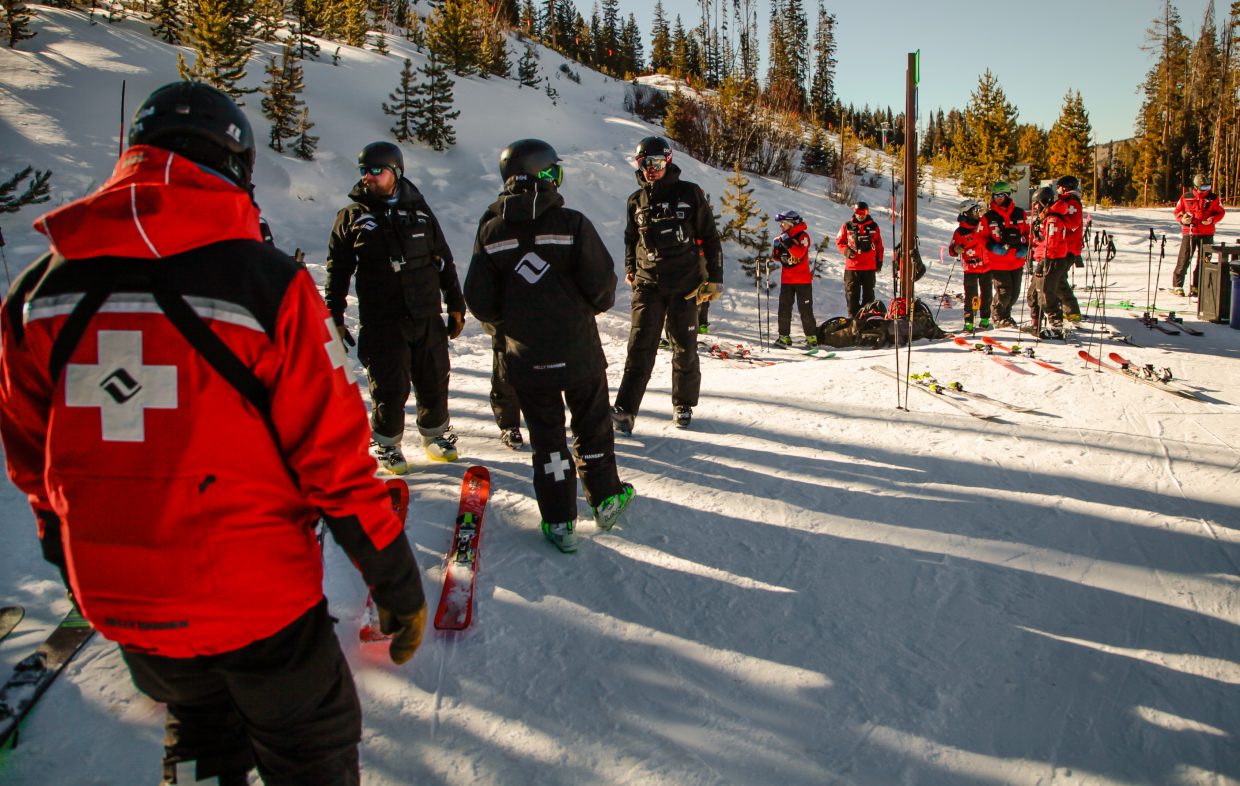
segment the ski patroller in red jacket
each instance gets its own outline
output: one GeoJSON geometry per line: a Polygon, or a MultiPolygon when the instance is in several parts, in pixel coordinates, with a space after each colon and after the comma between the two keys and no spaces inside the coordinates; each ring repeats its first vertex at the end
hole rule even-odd
{"type": "Polygon", "coordinates": [[[959,225],[954,232],[948,247],[951,256],[960,258],[964,273],[977,274],[987,272],[989,268],[983,255],[984,237],[977,233],[977,223],[970,224],[966,219],[958,218],[959,225]]]}
{"type": "Polygon", "coordinates": [[[984,240],[983,247],[983,255],[990,270],[1002,271],[1019,269],[1023,267],[1028,250],[1029,232],[1025,211],[1008,198],[1002,207],[992,200],[988,209],[983,215],[977,231],[984,240]]]}
{"type": "Polygon", "coordinates": [[[423,603],[420,579],[406,537],[367,451],[370,427],[344,351],[311,277],[285,255],[259,241],[258,212],[242,188],[158,147],[135,146],[126,151],[112,176],[96,193],[39,218],[34,225],[51,240],[52,253],[33,265],[15,283],[1,313],[4,355],[0,356],[0,425],[10,477],[28,497],[39,521],[45,556],[63,565],[82,612],[104,635],[127,648],[173,658],[230,652],[281,630],[322,599],[322,561],[314,526],[320,514],[363,573],[378,603],[398,613],[414,613],[423,603]],[[269,402],[269,415],[259,411],[184,338],[154,299],[171,288],[260,382],[269,402]],[[53,380],[53,349],[72,312],[103,281],[110,291],[53,380]]]}
{"type": "Polygon", "coordinates": [[[879,226],[873,218],[868,216],[864,221],[858,222],[854,218],[845,222],[837,234],[836,247],[846,258],[845,270],[863,271],[875,270],[880,266],[885,255],[879,226]]]}
{"type": "Polygon", "coordinates": [[[804,222],[800,222],[791,228],[774,241],[777,248],[784,250],[795,264],[787,265],[781,264],[781,284],[807,284],[812,283],[813,278],[809,255],[811,240],[807,231],[807,226],[804,222]],[[786,237],[786,244],[780,241],[786,237]]]}
{"type": "Polygon", "coordinates": [[[1193,189],[1191,195],[1187,192],[1180,197],[1174,209],[1174,216],[1182,227],[1182,235],[1195,236],[1214,236],[1215,226],[1224,216],[1226,211],[1217,195],[1207,190],[1193,189]]]}
{"type": "Polygon", "coordinates": [[[1065,193],[1049,206],[1044,214],[1043,231],[1045,248],[1044,258],[1050,260],[1058,260],[1073,256],[1080,256],[1083,248],[1084,234],[1083,211],[1079,197],[1072,193],[1065,193]]]}

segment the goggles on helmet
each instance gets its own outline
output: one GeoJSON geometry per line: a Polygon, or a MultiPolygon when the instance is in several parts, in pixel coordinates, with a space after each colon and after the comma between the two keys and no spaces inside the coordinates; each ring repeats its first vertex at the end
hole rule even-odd
{"type": "Polygon", "coordinates": [[[559,163],[554,163],[537,173],[537,179],[548,182],[552,185],[558,188],[562,182],[563,178],[563,169],[559,163]]]}

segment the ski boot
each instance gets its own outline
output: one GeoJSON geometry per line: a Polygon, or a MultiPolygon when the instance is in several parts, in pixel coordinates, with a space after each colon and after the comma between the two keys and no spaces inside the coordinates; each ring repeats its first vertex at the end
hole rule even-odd
{"type": "Polygon", "coordinates": [[[963,325],[963,332],[970,333],[975,333],[975,327],[974,323],[970,321],[966,321],[963,325]]]}
{"type": "Polygon", "coordinates": [[[806,337],[806,345],[812,349],[817,347],[819,342],[816,335],[810,335],[806,337]]]}
{"type": "Polygon", "coordinates": [[[522,433],[518,427],[511,428],[502,430],[500,439],[505,446],[515,451],[521,450],[524,444],[522,433]]]}
{"type": "Polygon", "coordinates": [[[401,450],[399,444],[384,444],[372,439],[369,451],[370,455],[376,459],[380,467],[392,474],[402,475],[408,472],[408,463],[401,450]]]}
{"type": "Polygon", "coordinates": [[[549,523],[544,521],[540,523],[540,528],[545,537],[563,553],[574,553],[577,548],[577,542],[575,534],[575,522],[571,521],[560,523],[549,523]]]}
{"type": "Polygon", "coordinates": [[[705,335],[709,334],[709,324],[700,324],[697,329],[698,335],[705,335]]]}
{"type": "Polygon", "coordinates": [[[614,430],[626,436],[631,436],[635,422],[635,415],[627,412],[618,406],[613,406],[610,413],[614,430]]]}
{"type": "Polygon", "coordinates": [[[786,335],[782,335],[777,338],[773,345],[777,348],[789,348],[792,344],[792,340],[790,336],[786,335]]]}
{"type": "Polygon", "coordinates": [[[690,424],[692,416],[692,408],[687,406],[675,406],[674,419],[676,427],[682,429],[688,428],[690,424]]]}
{"type": "Polygon", "coordinates": [[[635,495],[634,487],[629,483],[622,483],[621,491],[617,494],[605,498],[598,506],[593,508],[596,523],[599,529],[606,531],[611,529],[619,519],[621,515],[635,495]]]}
{"type": "Polygon", "coordinates": [[[450,426],[438,434],[431,434],[421,433],[423,445],[428,459],[435,461],[452,462],[458,460],[458,454],[455,445],[457,438],[450,426]]]}
{"type": "Polygon", "coordinates": [[[658,346],[658,350],[670,350],[672,346],[671,342],[666,338],[660,338],[658,346]]]}
{"type": "Polygon", "coordinates": [[[980,319],[980,330],[985,331],[991,329],[992,325],[990,319],[985,317],[980,319]]]}
{"type": "Polygon", "coordinates": [[[1181,287],[1177,287],[1172,290],[1173,294],[1177,296],[1184,297],[1185,295],[1185,290],[1181,287]]]}

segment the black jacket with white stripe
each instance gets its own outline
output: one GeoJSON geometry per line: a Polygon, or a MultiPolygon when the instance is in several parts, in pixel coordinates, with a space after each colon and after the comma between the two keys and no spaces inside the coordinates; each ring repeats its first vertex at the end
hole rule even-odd
{"type": "Polygon", "coordinates": [[[564,389],[603,372],[607,366],[594,317],[613,307],[617,280],[612,259],[591,222],[582,213],[565,207],[561,195],[548,183],[525,184],[511,181],[481,219],[464,287],[464,298],[478,320],[493,324],[505,335],[505,373],[515,387],[564,389]]]}

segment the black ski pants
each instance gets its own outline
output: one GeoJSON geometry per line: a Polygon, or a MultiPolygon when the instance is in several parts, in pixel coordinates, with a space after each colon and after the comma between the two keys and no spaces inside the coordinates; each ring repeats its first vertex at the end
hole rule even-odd
{"type": "Polygon", "coordinates": [[[631,324],[625,367],[615,403],[626,412],[636,415],[639,411],[657,356],[659,339],[665,332],[672,346],[672,400],[674,406],[696,406],[699,398],[701,377],[697,347],[697,304],[684,298],[689,292],[664,294],[654,285],[637,284],[632,293],[631,324]]]}
{"type": "Polygon", "coordinates": [[[551,523],[568,522],[577,519],[577,481],[580,476],[588,505],[596,506],[606,497],[619,493],[621,488],[615,459],[613,426],[610,418],[607,379],[603,372],[596,377],[563,389],[518,388],[517,393],[528,427],[532,453],[533,485],[542,520],[551,523]],[[568,452],[565,424],[565,405],[571,415],[569,426],[573,434],[573,454],[568,452]]]}
{"type": "Polygon", "coordinates": [[[844,275],[844,286],[846,303],[849,318],[855,319],[860,311],[862,306],[874,301],[877,275],[877,270],[845,270],[844,275]]]}
{"type": "Polygon", "coordinates": [[[979,318],[989,319],[991,314],[993,288],[991,280],[991,271],[976,273],[965,272],[963,275],[965,300],[964,307],[964,322],[972,322],[976,313],[979,318]]]}
{"type": "Polygon", "coordinates": [[[1063,316],[1080,313],[1079,305],[1069,280],[1069,274],[1078,257],[1071,255],[1063,258],[1046,261],[1046,273],[1043,278],[1042,287],[1043,298],[1042,303],[1044,313],[1051,319],[1056,320],[1063,316]]]}
{"type": "Polygon", "coordinates": [[[405,406],[412,388],[416,402],[416,422],[421,431],[435,433],[448,424],[448,388],[450,371],[447,331],[443,318],[436,316],[375,325],[362,325],[358,338],[358,356],[366,368],[372,402],[371,425],[374,433],[399,441],[403,435],[405,423],[405,406]]]}
{"type": "Polygon", "coordinates": [[[1012,309],[1020,295],[1024,273],[1023,267],[1012,270],[992,270],[989,274],[993,286],[994,294],[992,305],[994,316],[998,321],[1012,320],[1012,309]]]}
{"type": "Polygon", "coordinates": [[[504,349],[493,350],[493,361],[489,399],[497,425],[502,430],[520,427],[521,409],[515,388],[507,381],[504,369],[504,349]]]}
{"type": "Polygon", "coordinates": [[[166,705],[164,776],[172,779],[178,762],[195,762],[198,780],[219,777],[222,784],[245,783],[244,774],[256,765],[266,786],[340,786],[360,783],[358,751],[362,728],[361,708],[350,671],[332,627],[324,599],[276,634],[225,654],[187,658],[171,658],[121,650],[137,687],[151,698],[166,705]]]}
{"type": "Polygon", "coordinates": [[[1182,241],[1177,256],[1177,260],[1173,275],[1172,288],[1183,288],[1190,263],[1194,263],[1190,289],[1195,291],[1199,286],[1199,275],[1200,263],[1195,261],[1199,259],[1199,251],[1203,245],[1213,245],[1213,235],[1182,235],[1182,241]]]}
{"type": "Polygon", "coordinates": [[[812,284],[781,284],[777,322],[778,336],[790,336],[792,309],[793,303],[796,303],[805,337],[817,336],[817,324],[813,313],[812,284]]]}

